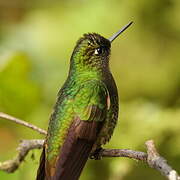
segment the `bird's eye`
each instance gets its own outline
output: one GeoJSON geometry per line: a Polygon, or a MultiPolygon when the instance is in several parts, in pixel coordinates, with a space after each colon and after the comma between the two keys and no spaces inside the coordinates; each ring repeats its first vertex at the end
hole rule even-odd
{"type": "Polygon", "coordinates": [[[103,49],[104,48],[100,47],[94,50],[96,51],[94,52],[97,56],[98,55],[102,54],[103,50],[103,49]]]}

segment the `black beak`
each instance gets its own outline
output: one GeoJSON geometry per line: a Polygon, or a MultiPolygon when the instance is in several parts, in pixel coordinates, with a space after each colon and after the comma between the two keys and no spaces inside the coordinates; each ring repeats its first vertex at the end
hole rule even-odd
{"type": "Polygon", "coordinates": [[[109,38],[109,40],[112,44],[113,40],[114,40],[123,32],[134,22],[132,21],[126,25],[116,33],[112,36],[109,38]]]}

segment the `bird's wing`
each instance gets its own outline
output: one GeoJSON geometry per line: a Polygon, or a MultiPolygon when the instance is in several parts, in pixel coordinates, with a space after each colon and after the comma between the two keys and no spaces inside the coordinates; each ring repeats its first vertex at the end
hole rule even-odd
{"type": "Polygon", "coordinates": [[[63,144],[60,148],[59,155],[53,163],[53,164],[46,161],[46,176],[48,173],[49,179],[58,180],[76,180],[78,179],[83,168],[88,158],[91,151],[92,147],[96,140],[107,114],[108,99],[109,99],[107,90],[105,86],[102,82],[93,80],[94,81],[89,81],[80,86],[78,90],[71,103],[73,110],[74,115],[72,120],[63,144]]]}

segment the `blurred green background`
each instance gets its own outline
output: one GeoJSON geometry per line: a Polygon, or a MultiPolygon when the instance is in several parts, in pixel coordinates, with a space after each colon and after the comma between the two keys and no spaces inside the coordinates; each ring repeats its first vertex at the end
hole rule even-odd
{"type": "MultiPolygon", "coordinates": [[[[89,1],[85,0],[56,0],[52,1],[48,0],[0,0],[0,111],[7,113],[25,120],[34,124],[42,128],[47,129],[48,121],[58,91],[67,77],[70,56],[74,46],[79,37],[84,33],[91,32],[96,32],[106,37],[110,37],[115,32],[130,21],[133,20],[134,24],[115,41],[112,46],[112,52],[110,64],[120,93],[120,104],[121,108],[119,122],[114,134],[110,142],[106,147],[113,148],[126,148],[145,151],[145,147],[144,142],[149,139],[154,139],[160,154],[165,157],[174,168],[180,171],[180,12],[180,0],[153,0],[149,1],[141,0],[134,1],[126,0],[93,0],[89,1]]],[[[105,158],[100,161],[89,160],[81,176],[80,180],[136,180],[143,179],[150,180],[154,179],[161,180],[165,179],[160,174],[143,163],[123,158],[105,158]]],[[[2,119],[0,119],[0,161],[6,160],[12,158],[16,153],[16,148],[20,139],[44,138],[43,136],[31,130],[2,119]]],[[[25,161],[15,173],[10,174],[0,171],[0,179],[5,180],[21,180],[26,179],[31,180],[35,179],[40,154],[40,150],[34,150],[28,154],[25,161]]]]}

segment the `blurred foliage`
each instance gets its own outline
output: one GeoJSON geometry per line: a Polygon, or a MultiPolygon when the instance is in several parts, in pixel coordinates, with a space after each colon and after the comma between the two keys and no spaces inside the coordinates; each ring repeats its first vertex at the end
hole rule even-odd
{"type": "MultiPolygon", "coordinates": [[[[48,121],[58,90],[65,80],[68,70],[70,56],[76,41],[83,33],[90,32],[97,32],[108,38],[121,27],[133,19],[134,25],[128,29],[125,33],[114,42],[112,46],[111,68],[116,80],[120,94],[121,104],[120,120],[111,141],[106,147],[113,148],[127,148],[145,151],[144,142],[149,139],[154,139],[161,155],[163,155],[175,169],[180,170],[180,143],[179,139],[180,135],[180,58],[180,0],[153,0],[149,1],[139,0],[135,1],[115,0],[94,0],[90,1],[84,0],[68,0],[64,1],[34,0],[30,1],[20,0],[0,0],[0,110],[35,124],[43,128],[47,129],[48,121]]],[[[102,161],[96,161],[90,160],[85,168],[80,180],[104,179],[102,180],[117,180],[144,179],[148,180],[157,179],[164,179],[159,173],[143,164],[128,159],[118,158],[104,158],[102,161]]],[[[42,136],[28,129],[0,119],[0,161],[10,158],[16,153],[15,149],[20,139],[43,138],[42,136]]],[[[40,151],[35,150],[28,155],[25,161],[15,173],[11,174],[0,172],[0,179],[12,179],[16,180],[25,179],[35,179],[36,170],[38,166],[40,151]]]]}

